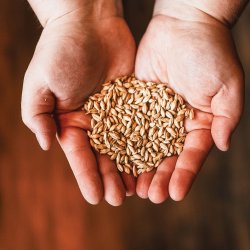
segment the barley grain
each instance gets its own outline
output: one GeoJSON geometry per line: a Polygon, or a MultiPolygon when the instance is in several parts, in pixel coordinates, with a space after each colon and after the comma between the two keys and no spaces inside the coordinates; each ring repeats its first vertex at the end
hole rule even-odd
{"type": "Polygon", "coordinates": [[[83,106],[83,110],[92,116],[91,123],[92,131],[87,131],[90,141],[90,145],[101,154],[108,154],[111,160],[115,160],[117,168],[120,172],[131,173],[136,177],[140,174],[151,171],[156,167],[158,167],[164,157],[170,157],[174,155],[179,155],[183,150],[186,134],[184,123],[185,118],[194,119],[194,111],[186,106],[183,98],[165,84],[161,83],[147,82],[141,81],[132,76],[125,76],[103,84],[103,88],[100,93],[91,96],[83,106]]]}

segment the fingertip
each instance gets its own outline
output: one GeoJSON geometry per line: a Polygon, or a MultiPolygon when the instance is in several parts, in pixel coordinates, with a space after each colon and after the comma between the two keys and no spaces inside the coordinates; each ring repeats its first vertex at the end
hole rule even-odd
{"type": "Polygon", "coordinates": [[[212,129],[212,136],[215,144],[218,149],[224,152],[228,151],[230,146],[230,137],[229,135],[227,136],[219,133],[221,132],[219,131],[214,132],[212,129]]]}
{"type": "Polygon", "coordinates": [[[181,201],[185,198],[186,194],[177,187],[179,186],[173,186],[173,184],[170,184],[169,191],[169,195],[172,200],[177,201],[181,201]]]}
{"type": "Polygon", "coordinates": [[[233,125],[229,123],[229,119],[228,118],[220,117],[214,117],[213,123],[212,124],[211,133],[215,144],[218,149],[222,151],[227,151],[229,148],[230,144],[230,140],[231,134],[233,131],[234,127],[233,125]]]}
{"type": "Polygon", "coordinates": [[[129,197],[134,195],[136,191],[136,188],[135,177],[130,174],[124,173],[125,172],[121,173],[121,175],[126,191],[126,196],[129,197]]]}
{"type": "Polygon", "coordinates": [[[135,193],[136,192],[131,193],[131,192],[126,191],[126,197],[130,197],[134,195],[135,193]]]}
{"type": "Polygon", "coordinates": [[[100,172],[102,178],[104,189],[104,197],[105,199],[110,205],[115,206],[120,206],[123,202],[125,200],[126,194],[126,190],[123,183],[121,178],[115,165],[110,159],[107,155],[103,155],[97,154],[97,158],[100,172]]]}
{"type": "Polygon", "coordinates": [[[141,198],[143,199],[147,199],[148,197],[148,191],[154,175],[155,174],[155,170],[147,173],[144,173],[139,176],[137,180],[136,191],[137,195],[141,198]]]}
{"type": "Polygon", "coordinates": [[[173,172],[176,164],[177,159],[176,155],[172,157],[168,157],[164,159],[158,167],[151,183],[148,192],[149,198],[153,203],[158,204],[159,204],[165,201],[169,196],[168,188],[170,179],[173,172]]]}
{"type": "Polygon", "coordinates": [[[139,197],[143,199],[147,199],[148,197],[148,192],[145,190],[138,188],[137,187],[136,192],[138,196],[139,197]]]}
{"type": "Polygon", "coordinates": [[[163,203],[169,196],[168,189],[169,181],[171,174],[171,172],[167,173],[165,173],[162,171],[157,171],[155,175],[149,188],[148,195],[149,198],[153,203],[158,204],[163,203]]]}
{"type": "Polygon", "coordinates": [[[176,169],[173,174],[170,181],[169,188],[169,195],[173,201],[181,201],[185,198],[191,187],[195,177],[195,175],[191,172],[185,169],[176,169]]]}
{"type": "Polygon", "coordinates": [[[173,192],[170,194],[171,199],[177,202],[180,201],[184,200],[185,196],[180,194],[181,193],[173,192]]]}
{"type": "Polygon", "coordinates": [[[143,175],[142,175],[138,177],[137,182],[136,189],[136,193],[138,196],[139,197],[143,199],[147,199],[148,197],[148,193],[149,185],[145,185],[145,180],[143,179],[145,179],[143,175]]]}
{"type": "Polygon", "coordinates": [[[82,173],[78,175],[75,175],[80,191],[83,197],[89,204],[96,205],[100,203],[103,199],[104,195],[102,184],[98,173],[94,172],[93,173],[86,176],[82,173]]]}
{"type": "Polygon", "coordinates": [[[105,191],[104,196],[105,200],[111,205],[116,207],[122,205],[126,197],[126,193],[125,188],[121,183],[114,179],[109,179],[109,184],[106,183],[108,182],[104,180],[105,191]]]}
{"type": "Polygon", "coordinates": [[[73,173],[77,181],[80,190],[82,195],[87,202],[91,204],[95,205],[101,202],[104,196],[103,184],[101,180],[99,172],[97,168],[97,164],[95,156],[91,148],[86,132],[81,129],[72,127],[61,129],[61,133],[59,138],[59,142],[68,160],[71,167],[73,173]]]}
{"type": "Polygon", "coordinates": [[[39,144],[42,149],[42,150],[47,151],[51,148],[53,141],[53,136],[52,134],[44,133],[36,133],[36,137],[39,144]]]}
{"type": "Polygon", "coordinates": [[[126,190],[126,195],[127,197],[131,197],[131,196],[135,195],[136,192],[135,188],[133,189],[126,190]]]}
{"type": "Polygon", "coordinates": [[[167,172],[169,173],[162,171],[161,172],[159,168],[158,170],[154,176],[154,177],[150,185],[148,192],[148,196],[150,200],[151,201],[156,204],[159,204],[165,201],[168,197],[169,196],[168,191],[168,187],[169,181],[171,174],[171,172],[167,172]]]}
{"type": "Polygon", "coordinates": [[[53,118],[50,114],[38,114],[36,115],[31,117],[28,115],[23,115],[23,121],[26,126],[34,133],[41,148],[46,151],[50,149],[51,147],[57,131],[57,128],[55,122],[53,118]]]}
{"type": "Polygon", "coordinates": [[[83,197],[88,203],[92,205],[96,205],[100,203],[103,200],[104,194],[101,181],[100,182],[99,175],[94,173],[92,175],[91,174],[87,180],[86,176],[85,179],[83,175],[84,174],[82,174],[78,176],[76,174],[76,179],[80,190],[83,197]]]}
{"type": "Polygon", "coordinates": [[[226,143],[217,142],[216,139],[214,139],[216,147],[220,150],[224,152],[225,152],[229,150],[230,145],[227,141],[226,143]]]}
{"type": "Polygon", "coordinates": [[[115,207],[120,206],[122,205],[124,201],[126,196],[125,193],[126,192],[120,192],[120,194],[115,193],[106,195],[105,200],[111,205],[115,207]]]}
{"type": "Polygon", "coordinates": [[[168,194],[166,195],[163,194],[160,186],[157,186],[152,189],[150,187],[148,194],[149,200],[154,203],[157,204],[163,203],[168,197],[168,194]]]}
{"type": "Polygon", "coordinates": [[[84,199],[90,204],[93,205],[97,205],[103,200],[102,196],[98,197],[100,196],[92,197],[86,197],[85,195],[84,199]]]}

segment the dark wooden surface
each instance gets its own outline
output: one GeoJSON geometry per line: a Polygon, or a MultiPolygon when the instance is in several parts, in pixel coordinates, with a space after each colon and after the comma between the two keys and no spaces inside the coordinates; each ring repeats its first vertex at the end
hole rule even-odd
{"type": "MultiPolygon", "coordinates": [[[[85,203],[81,196],[76,183],[68,165],[61,151],[56,144],[50,152],[41,152],[33,136],[21,122],[20,111],[20,99],[23,75],[30,59],[41,30],[32,12],[24,0],[1,0],[0,5],[0,160],[0,249],[21,250],[65,250],[76,250],[80,249],[95,250],[125,250],[198,249],[209,250],[213,249],[238,250],[250,250],[250,157],[250,84],[250,5],[246,10],[234,30],[235,38],[242,62],[246,72],[246,108],[240,125],[234,136],[232,146],[229,152],[225,153],[213,150],[211,154],[187,198],[181,204],[168,201],[160,205],[154,205],[147,201],[136,198],[129,198],[122,207],[114,208],[104,203],[94,207],[85,203]]],[[[153,1],[126,0],[125,4],[126,16],[134,33],[137,28],[136,38],[139,39],[145,28],[150,17],[153,1]]]]}

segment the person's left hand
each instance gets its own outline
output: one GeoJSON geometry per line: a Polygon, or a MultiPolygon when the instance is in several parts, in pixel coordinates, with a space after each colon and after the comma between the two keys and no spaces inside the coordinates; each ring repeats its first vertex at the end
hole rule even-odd
{"type": "Polygon", "coordinates": [[[209,152],[214,141],[218,148],[224,151],[228,149],[230,137],[238,122],[242,112],[243,102],[243,74],[229,29],[218,21],[194,8],[188,9],[184,4],[179,7],[178,12],[183,8],[183,20],[172,15],[156,14],[151,21],[147,30],[139,46],[136,58],[135,74],[139,79],[166,83],[185,99],[189,104],[195,108],[195,120],[186,120],[187,135],[183,151],[178,158],[174,157],[166,158],[159,166],[156,172],[146,173],[139,176],[137,183],[137,194],[143,198],[147,198],[156,203],[162,202],[169,196],[176,201],[181,200],[185,197],[209,152]],[[187,21],[184,17],[187,12],[187,21]],[[193,21],[190,17],[195,17],[193,21]]]}

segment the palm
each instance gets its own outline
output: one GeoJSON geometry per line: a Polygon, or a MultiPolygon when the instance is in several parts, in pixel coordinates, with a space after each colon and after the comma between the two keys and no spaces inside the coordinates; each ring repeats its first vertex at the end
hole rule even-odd
{"type": "Polygon", "coordinates": [[[174,158],[165,159],[163,163],[160,165],[156,174],[147,174],[138,179],[137,192],[143,197],[148,197],[155,202],[161,202],[166,199],[169,194],[174,200],[179,200],[184,198],[209,151],[213,143],[211,134],[212,122],[215,115],[219,115],[218,100],[214,96],[223,89],[224,83],[229,81],[233,71],[238,67],[233,44],[229,32],[223,27],[215,27],[204,24],[183,22],[174,20],[164,16],[155,16],[151,22],[145,35],[141,42],[136,59],[135,73],[140,78],[168,83],[173,89],[184,97],[190,105],[196,109],[196,116],[195,120],[186,122],[186,128],[189,133],[186,139],[183,151],[178,159],[174,158]]]}
{"type": "Polygon", "coordinates": [[[32,71],[37,73],[32,76],[47,83],[49,89],[56,95],[57,101],[57,109],[61,112],[66,112],[74,110],[82,106],[84,100],[95,91],[97,91],[100,84],[107,79],[118,75],[131,73],[133,69],[134,57],[134,44],[130,33],[123,19],[118,17],[114,17],[108,19],[97,21],[82,25],[72,23],[60,30],[60,24],[53,23],[45,29],[39,42],[32,62],[26,75],[30,76],[32,71]]]}
{"type": "MultiPolygon", "coordinates": [[[[83,52],[92,53],[82,57],[83,65],[77,65],[77,69],[80,70],[79,76],[83,83],[80,89],[77,83],[75,90],[78,92],[73,92],[72,99],[78,101],[77,107],[73,105],[73,109],[79,107],[84,103],[85,98],[99,90],[101,83],[116,76],[129,74],[133,71],[134,55],[134,44],[130,33],[124,21],[121,18],[112,20],[107,20],[97,25],[98,29],[96,34],[92,34],[93,38],[92,47],[88,44],[88,48],[83,48],[83,52]],[[81,69],[85,69],[85,72],[81,72],[81,69]],[[94,51],[89,51],[91,47],[94,51]],[[89,60],[85,61],[87,57],[89,60]]],[[[61,127],[66,127],[61,134],[60,139],[61,144],[74,171],[83,194],[88,201],[97,202],[91,198],[99,199],[103,191],[105,199],[110,203],[114,205],[120,204],[124,198],[126,189],[129,194],[134,187],[132,178],[128,179],[123,176],[123,183],[114,166],[114,164],[108,157],[99,155],[94,155],[90,147],[86,134],[82,129],[86,129],[84,117],[83,124],[79,124],[74,127],[67,127],[67,124],[62,122],[61,127]],[[92,169],[95,168],[95,173],[92,169]],[[123,187],[125,183],[126,188],[123,187]]]]}
{"type": "MultiPolygon", "coordinates": [[[[91,149],[85,132],[82,128],[86,129],[89,125],[87,116],[81,121],[73,125],[68,123],[68,119],[75,118],[75,111],[81,107],[88,96],[99,90],[100,84],[109,79],[122,75],[131,74],[134,66],[134,59],[135,47],[133,39],[127,26],[122,18],[118,17],[112,17],[103,19],[88,21],[82,25],[78,22],[66,22],[63,29],[59,28],[61,24],[56,22],[52,23],[45,29],[39,42],[33,59],[26,74],[26,86],[30,82],[42,82],[41,89],[46,94],[42,96],[46,101],[46,105],[49,105],[54,112],[61,115],[59,141],[64,151],[71,166],[83,195],[90,203],[96,203],[100,201],[104,193],[105,199],[112,204],[117,205],[121,203],[125,195],[125,185],[129,193],[133,187],[133,180],[124,178],[125,184],[115,170],[112,162],[106,157],[94,154],[91,149]]],[[[25,88],[24,93],[23,100],[26,100],[25,95],[25,88]]]]}

